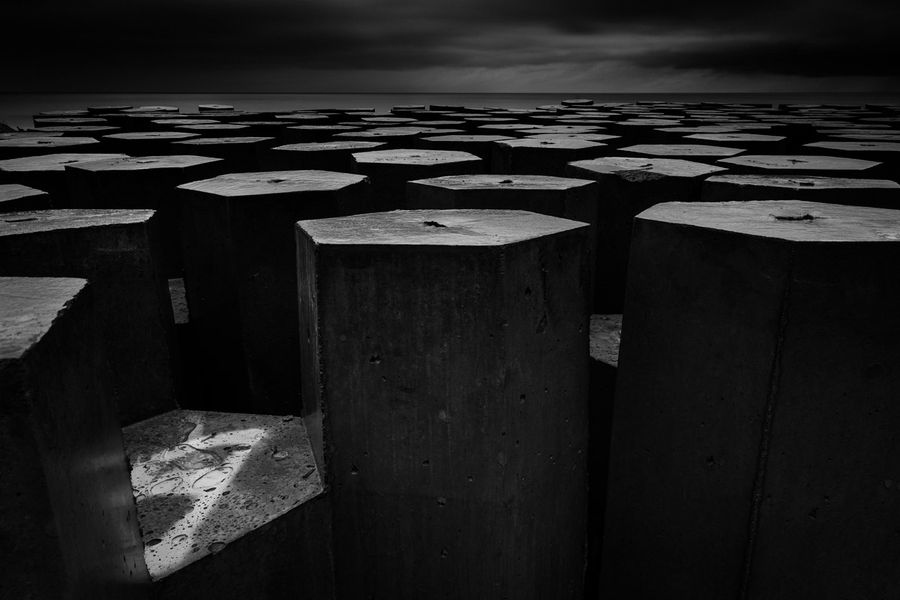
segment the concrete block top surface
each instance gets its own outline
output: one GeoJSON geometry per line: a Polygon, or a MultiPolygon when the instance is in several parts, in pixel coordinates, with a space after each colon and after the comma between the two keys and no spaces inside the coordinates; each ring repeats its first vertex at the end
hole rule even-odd
{"type": "Polygon", "coordinates": [[[722,174],[711,176],[705,180],[710,183],[727,184],[743,186],[778,187],[789,189],[894,189],[900,190],[900,183],[888,180],[811,176],[762,175],[747,174],[722,174]]]}
{"type": "Polygon", "coordinates": [[[527,134],[524,139],[539,140],[551,140],[565,138],[581,140],[591,142],[605,142],[614,139],[619,139],[621,136],[598,133],[538,133],[532,134],[525,132],[527,134]]]}
{"type": "Polygon", "coordinates": [[[41,190],[18,184],[0,184],[0,202],[20,199],[35,196],[46,195],[47,193],[41,190]]]}
{"type": "Polygon", "coordinates": [[[541,148],[567,150],[577,150],[604,147],[604,143],[569,137],[551,137],[542,139],[526,138],[516,139],[497,142],[500,145],[513,148],[541,148]]]}
{"type": "Polygon", "coordinates": [[[62,132],[48,132],[32,130],[30,131],[20,131],[0,132],[0,140],[24,138],[37,137],[62,137],[62,132]]]}
{"type": "Polygon", "coordinates": [[[675,177],[689,178],[702,177],[725,170],[725,168],[681,159],[629,157],[606,157],[588,160],[576,161],[569,163],[580,174],[616,175],[625,179],[642,180],[650,178],[675,177]]]}
{"type": "Polygon", "coordinates": [[[10,159],[0,161],[0,170],[11,172],[27,172],[64,171],[66,166],[73,166],[89,162],[128,158],[127,154],[93,153],[57,153],[35,156],[10,159]]]}
{"type": "Polygon", "coordinates": [[[172,142],[175,144],[189,146],[220,145],[244,144],[249,145],[258,144],[273,140],[273,137],[241,136],[233,137],[201,137],[172,142]]]}
{"type": "Polygon", "coordinates": [[[767,134],[761,134],[737,132],[724,132],[720,133],[693,133],[684,137],[687,139],[720,142],[780,142],[786,139],[784,136],[780,136],[767,134]]]}
{"type": "Polygon", "coordinates": [[[204,180],[192,182],[177,186],[181,189],[226,197],[235,197],[280,194],[292,194],[302,192],[338,191],[348,186],[360,183],[367,178],[363,175],[317,170],[288,170],[279,171],[231,173],[204,180]]]}
{"type": "Polygon", "coordinates": [[[473,162],[481,162],[480,158],[470,153],[458,151],[439,150],[395,149],[393,150],[378,150],[353,154],[355,161],[361,164],[379,164],[425,166],[441,164],[447,164],[473,162]]]}
{"type": "Polygon", "coordinates": [[[129,171],[168,170],[184,170],[196,166],[210,163],[221,162],[221,159],[194,155],[164,155],[160,156],[130,157],[116,158],[82,163],[67,166],[77,169],[94,172],[129,171]]]}
{"type": "Polygon", "coordinates": [[[87,280],[74,278],[0,277],[0,360],[14,360],[20,358],[49,331],[54,321],[67,305],[87,284],[87,280]]]}
{"type": "Polygon", "coordinates": [[[874,167],[880,164],[879,162],[850,158],[821,155],[743,155],[716,161],[725,165],[733,165],[770,170],[815,170],[819,171],[828,170],[860,171],[874,167]]]}
{"type": "Polygon", "coordinates": [[[175,126],[178,129],[182,129],[188,131],[198,131],[202,132],[207,131],[233,131],[247,129],[251,126],[244,125],[220,123],[213,123],[209,124],[183,124],[175,126]]]}
{"type": "Polygon", "coordinates": [[[42,136],[35,137],[20,137],[0,140],[0,148],[64,148],[76,146],[86,146],[99,144],[99,141],[94,138],[88,137],[80,137],[74,136],[70,137],[42,136]]]}
{"type": "Polygon", "coordinates": [[[453,190],[525,189],[529,190],[558,190],[562,191],[596,184],[592,180],[540,175],[465,174],[438,177],[415,180],[410,183],[443,188],[453,190]]]}
{"type": "Polygon", "coordinates": [[[179,112],[179,108],[174,106],[164,105],[142,105],[144,106],[133,107],[121,109],[121,112],[126,113],[147,113],[158,112],[162,113],[179,112]]]}
{"type": "Polygon", "coordinates": [[[673,202],[659,204],[640,213],[635,219],[661,222],[722,231],[751,236],[778,239],[793,242],[865,242],[900,243],[900,211],[895,210],[788,200],[725,202],[717,203],[689,203],[673,202]]]}
{"type": "Polygon", "coordinates": [[[450,209],[446,210],[402,210],[314,220],[298,221],[297,226],[319,245],[354,246],[446,246],[450,247],[485,246],[501,246],[588,227],[585,223],[525,211],[484,209],[450,209]]]}
{"type": "Polygon", "coordinates": [[[186,132],[164,131],[152,131],[150,132],[131,132],[112,134],[103,136],[104,139],[117,140],[178,140],[197,137],[201,134],[186,132]]]}
{"type": "Polygon", "coordinates": [[[151,122],[158,125],[189,125],[212,124],[217,124],[220,122],[212,119],[200,119],[178,118],[171,119],[160,119],[152,120],[151,122]]]}
{"type": "Polygon", "coordinates": [[[152,579],[160,579],[201,558],[222,551],[228,544],[320,494],[323,488],[304,423],[300,417],[175,410],[123,428],[124,445],[131,465],[131,478],[145,549],[145,557],[152,579]]]}
{"type": "Polygon", "coordinates": [[[806,147],[818,148],[848,152],[895,152],[900,153],[900,142],[882,141],[821,141],[803,145],[806,147]]]}
{"type": "Polygon", "coordinates": [[[507,136],[480,134],[463,134],[461,135],[443,135],[424,137],[421,139],[434,142],[448,142],[471,143],[488,143],[498,141],[505,141],[515,139],[507,136]]]}
{"type": "Polygon", "coordinates": [[[586,134],[597,133],[601,131],[602,127],[590,126],[566,125],[540,125],[528,129],[529,135],[544,133],[545,134],[586,134]]]}
{"type": "Polygon", "coordinates": [[[711,157],[715,156],[728,157],[733,156],[745,151],[745,149],[712,145],[696,144],[638,144],[620,148],[621,151],[656,156],[700,156],[711,157]]]}
{"type": "Polygon", "coordinates": [[[53,210],[45,210],[16,212],[0,215],[0,237],[8,236],[25,235],[57,230],[72,229],[143,223],[149,220],[153,216],[155,211],[147,209],[57,209],[53,210]]]}
{"type": "Polygon", "coordinates": [[[590,316],[590,355],[593,360],[602,362],[615,367],[618,365],[619,351],[621,342],[622,314],[595,314],[590,316]]]}
{"type": "Polygon", "coordinates": [[[355,150],[373,150],[385,146],[384,142],[361,141],[349,140],[338,141],[316,142],[288,144],[275,147],[274,150],[285,151],[305,152],[355,150]]]}

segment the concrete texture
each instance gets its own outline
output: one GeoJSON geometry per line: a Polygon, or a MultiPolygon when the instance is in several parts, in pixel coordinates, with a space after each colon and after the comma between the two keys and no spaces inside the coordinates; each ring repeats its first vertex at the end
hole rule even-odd
{"type": "Polygon", "coordinates": [[[113,394],[109,386],[108,355],[97,322],[96,295],[83,279],[0,277],[0,451],[3,457],[0,466],[0,550],[4,563],[1,595],[5,598],[48,598],[99,599],[144,598],[141,585],[150,580],[141,550],[140,538],[113,394]]]}
{"type": "Polygon", "coordinates": [[[192,408],[212,408],[275,414],[297,412],[300,406],[299,355],[296,265],[293,225],[297,220],[351,214],[370,210],[370,187],[364,176],[326,171],[301,170],[228,174],[179,186],[185,211],[184,234],[186,266],[186,290],[191,312],[191,325],[202,348],[192,368],[198,369],[208,388],[192,408]]]}
{"type": "Polygon", "coordinates": [[[878,166],[879,162],[837,156],[817,155],[752,155],[748,154],[716,161],[720,165],[739,173],[761,174],[767,172],[771,174],[797,174],[831,176],[849,175],[866,176],[866,172],[878,166]]]}
{"type": "Polygon", "coordinates": [[[352,172],[354,163],[352,155],[356,152],[375,150],[385,148],[386,144],[382,142],[347,140],[349,141],[336,141],[301,143],[278,146],[266,152],[265,163],[268,168],[276,170],[297,169],[308,169],[327,170],[343,172],[352,172]]]}
{"type": "MultiPolygon", "coordinates": [[[[560,176],[565,174],[566,164],[573,161],[591,159],[608,153],[609,149],[606,144],[568,137],[559,137],[548,139],[521,139],[496,142],[493,146],[491,165],[491,172],[499,174],[538,174],[560,176]]],[[[531,130],[535,133],[586,133],[578,131],[549,131],[544,127],[531,130]]]]}
{"type": "Polygon", "coordinates": [[[46,192],[41,190],[18,184],[0,184],[0,213],[20,211],[47,209],[51,207],[50,195],[46,192]]]}
{"type": "Polygon", "coordinates": [[[0,160],[63,152],[80,151],[90,152],[99,150],[101,145],[98,140],[88,137],[22,137],[0,140],[0,160]]]}
{"type": "Polygon", "coordinates": [[[568,176],[598,181],[600,202],[599,213],[595,312],[616,314],[622,311],[633,220],[634,216],[657,203],[671,201],[699,201],[701,181],[707,176],[725,169],[696,162],[677,159],[624,157],[609,157],[570,163],[566,172],[568,176]]]}
{"type": "Polygon", "coordinates": [[[584,570],[587,428],[587,225],[522,211],[483,210],[403,211],[307,221],[297,224],[302,342],[301,364],[307,422],[314,449],[325,452],[326,476],[334,509],[336,579],[339,598],[580,598],[584,570]]]}
{"type": "Polygon", "coordinates": [[[661,204],[636,218],[616,392],[603,556],[605,593],[640,598],[671,597],[714,598],[790,598],[893,597],[900,593],[892,558],[900,555],[893,472],[900,444],[896,394],[900,356],[895,324],[900,282],[893,274],[900,259],[900,211],[793,201],[764,201],[735,203],[661,204]]]}
{"type": "Polygon", "coordinates": [[[712,175],[702,182],[701,200],[715,202],[790,199],[828,203],[900,209],[900,183],[888,180],[811,176],[762,175],[738,174],[712,175]]]}
{"type": "Polygon", "coordinates": [[[160,266],[160,251],[157,227],[153,211],[145,210],[49,210],[0,214],[0,275],[82,277],[91,280],[95,289],[99,331],[105,338],[113,371],[112,382],[122,422],[127,423],[173,408],[176,403],[178,375],[173,357],[174,348],[172,311],[160,266]]]}
{"type": "Polygon", "coordinates": [[[70,192],[65,173],[65,167],[98,160],[106,160],[128,157],[124,154],[94,153],[75,153],[58,153],[4,160],[0,161],[0,181],[25,185],[42,190],[50,194],[53,204],[53,208],[71,208],[70,192]]]}

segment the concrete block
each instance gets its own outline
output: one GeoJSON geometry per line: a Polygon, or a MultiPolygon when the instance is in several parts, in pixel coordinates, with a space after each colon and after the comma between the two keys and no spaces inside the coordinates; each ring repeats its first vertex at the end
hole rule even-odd
{"type": "Polygon", "coordinates": [[[275,137],[264,137],[243,135],[232,137],[201,137],[180,141],[172,142],[172,146],[188,153],[219,158],[224,161],[224,168],[231,172],[259,171],[263,166],[262,156],[267,149],[274,145],[275,137]]]}
{"type": "Polygon", "coordinates": [[[97,322],[96,295],[83,279],[0,277],[0,450],[3,456],[0,466],[0,555],[4,559],[2,596],[10,598],[143,598],[142,586],[150,579],[144,559],[114,398],[109,386],[108,353],[97,322]]]}
{"type": "Polygon", "coordinates": [[[51,202],[49,194],[41,190],[18,184],[0,184],[0,213],[32,210],[51,209],[51,202]]]}
{"type": "Polygon", "coordinates": [[[0,161],[0,181],[25,185],[47,192],[51,197],[54,208],[71,208],[70,192],[65,172],[65,167],[91,161],[127,158],[126,154],[92,153],[59,153],[4,160],[0,161]]]}
{"type": "Polygon", "coordinates": [[[729,174],[711,176],[702,182],[701,197],[703,201],[718,202],[735,201],[793,199],[815,202],[900,209],[900,184],[889,180],[842,178],[837,177],[729,174]]]}
{"type": "Polygon", "coordinates": [[[276,170],[325,170],[343,172],[353,172],[354,164],[352,153],[387,148],[386,144],[382,142],[348,140],[312,143],[301,143],[278,146],[265,153],[264,162],[267,169],[276,170]]]}
{"type": "Polygon", "coordinates": [[[325,171],[274,171],[270,172],[228,174],[179,186],[185,213],[185,281],[192,326],[202,350],[196,365],[208,387],[203,397],[194,400],[196,407],[275,414],[296,413],[300,405],[299,348],[296,295],[297,284],[293,226],[297,220],[351,214],[371,210],[369,185],[363,176],[325,171]]]}
{"type": "Polygon", "coordinates": [[[604,143],[587,141],[573,138],[560,138],[546,139],[521,139],[495,142],[493,146],[491,165],[491,172],[499,174],[533,174],[559,176],[565,175],[566,164],[573,161],[590,159],[606,154],[609,150],[604,143]]]}
{"type": "Polygon", "coordinates": [[[661,204],[636,218],[617,383],[603,552],[605,593],[613,596],[719,598],[787,598],[896,597],[900,591],[892,557],[900,556],[894,478],[900,445],[896,389],[900,381],[896,307],[900,299],[900,280],[894,275],[900,256],[900,211],[791,201],[661,204]]]}
{"type": "Polygon", "coordinates": [[[108,135],[102,137],[106,147],[113,151],[125,153],[132,156],[153,156],[169,154],[175,154],[178,150],[170,144],[174,141],[179,141],[199,137],[200,133],[181,131],[133,131],[108,135]]]}
{"type": "Polygon", "coordinates": [[[689,160],[711,164],[720,159],[735,156],[746,151],[742,148],[738,148],[705,144],[638,144],[619,148],[619,152],[626,156],[638,155],[689,160]]]}
{"type": "Polygon", "coordinates": [[[587,227],[579,223],[523,211],[431,210],[387,212],[297,223],[301,324],[301,367],[308,427],[314,448],[321,449],[323,429],[326,476],[334,509],[337,597],[573,598],[581,598],[584,571],[587,427],[587,227]]]}
{"type": "Polygon", "coordinates": [[[420,141],[423,148],[428,149],[447,150],[465,152],[480,157],[486,164],[490,164],[493,142],[510,140],[514,138],[503,135],[487,135],[468,134],[464,135],[441,135],[421,137],[420,141]]]}
{"type": "Polygon", "coordinates": [[[623,306],[632,224],[635,215],[657,203],[671,201],[700,201],[700,182],[706,177],[725,169],[691,161],[675,159],[624,157],[609,157],[571,163],[566,170],[567,176],[596,180],[600,186],[601,205],[598,226],[597,272],[595,312],[606,314],[618,314],[623,306]]]}
{"type": "Polygon", "coordinates": [[[98,152],[101,148],[101,143],[96,139],[89,137],[60,137],[19,137],[7,139],[0,139],[0,160],[19,158],[64,152],[98,152]]]}
{"type": "Polygon", "coordinates": [[[406,183],[411,180],[450,175],[473,174],[484,172],[484,163],[480,158],[466,152],[443,150],[390,149],[353,153],[354,171],[368,176],[373,185],[374,205],[377,210],[387,210],[405,207],[405,193],[406,183]]]}
{"type": "Polygon", "coordinates": [[[0,275],[82,277],[90,280],[95,291],[95,306],[98,313],[98,330],[105,339],[112,368],[111,381],[122,423],[129,423],[174,407],[177,396],[178,375],[173,357],[173,317],[160,262],[161,252],[156,220],[151,210],[99,210],[49,210],[3,214],[0,218],[0,275]]]}
{"type": "Polygon", "coordinates": [[[753,155],[748,154],[730,158],[721,159],[716,163],[736,173],[758,174],[806,175],[835,177],[848,176],[865,177],[872,172],[873,168],[879,166],[879,162],[837,156],[815,155],[753,155]]]}

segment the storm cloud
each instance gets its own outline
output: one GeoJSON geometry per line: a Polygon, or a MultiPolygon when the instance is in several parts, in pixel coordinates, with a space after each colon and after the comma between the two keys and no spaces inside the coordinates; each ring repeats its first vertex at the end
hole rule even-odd
{"type": "Polygon", "coordinates": [[[868,0],[853,3],[772,1],[733,3],[696,0],[680,3],[650,0],[640,2],[503,0],[370,1],[358,0],[141,0],[133,1],[93,0],[64,4],[39,0],[5,6],[3,91],[536,91],[543,86],[589,91],[619,91],[614,86],[663,91],[679,82],[725,86],[770,84],[804,86],[853,82],[880,91],[900,90],[899,72],[888,60],[900,52],[897,30],[900,10],[895,2],[868,0]]]}

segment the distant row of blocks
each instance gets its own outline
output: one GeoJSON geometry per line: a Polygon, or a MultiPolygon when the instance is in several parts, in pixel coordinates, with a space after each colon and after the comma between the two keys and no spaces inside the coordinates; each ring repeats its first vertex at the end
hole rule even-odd
{"type": "MultiPolygon", "coordinates": [[[[568,556],[566,563],[554,562],[551,571],[539,576],[533,573],[506,581],[517,597],[567,596],[580,584],[580,551],[570,547],[567,552],[552,544],[570,542],[584,531],[584,476],[586,444],[587,308],[584,303],[590,284],[590,246],[595,237],[580,227],[563,236],[566,226],[549,236],[539,223],[556,223],[552,218],[538,219],[525,228],[513,218],[520,254],[496,256],[486,262],[462,251],[467,242],[484,235],[494,245],[505,246],[514,240],[496,241],[504,233],[503,218],[491,225],[490,213],[396,213],[392,216],[369,215],[340,220],[317,245],[315,232],[300,237],[301,311],[297,316],[292,225],[298,218],[323,217],[304,201],[302,214],[295,213],[302,201],[324,194],[322,176],[299,176],[307,184],[315,180],[315,190],[282,203],[266,195],[249,201],[241,217],[242,201],[226,200],[228,194],[202,196],[203,189],[192,190],[202,195],[192,203],[191,215],[183,222],[201,226],[194,238],[197,248],[186,245],[188,260],[187,278],[193,325],[199,331],[215,332],[224,337],[212,339],[206,358],[238,346],[245,356],[236,364],[215,363],[204,381],[208,383],[243,370],[250,382],[266,382],[243,395],[243,389],[223,385],[223,391],[249,399],[246,407],[226,407],[230,410],[282,413],[296,412],[294,402],[285,407],[269,404],[273,398],[296,397],[263,392],[264,386],[279,380],[266,369],[300,372],[290,365],[302,364],[305,373],[325,374],[332,387],[325,406],[334,411],[331,434],[353,442],[347,448],[384,448],[387,443],[401,443],[407,459],[416,456],[416,469],[421,469],[420,451],[433,446],[434,440],[417,438],[425,424],[416,423],[419,396],[439,407],[436,418],[448,429],[455,419],[471,426],[481,420],[486,433],[506,433],[499,442],[483,440],[479,432],[464,433],[463,448],[474,448],[468,465],[453,453],[444,465],[428,457],[431,468],[440,466],[448,476],[477,478],[477,469],[492,465],[486,480],[498,482],[487,503],[537,501],[536,507],[547,509],[551,498],[564,498],[575,504],[541,525],[551,528],[528,542],[506,540],[500,546],[509,551],[538,552],[538,546],[551,544],[555,560],[568,556]],[[450,404],[468,398],[480,401],[479,410],[490,410],[491,393],[509,397],[509,403],[498,409],[496,424],[487,413],[467,418],[454,416],[454,409],[464,413],[465,407],[450,404]],[[372,428],[371,423],[354,421],[364,407],[354,406],[355,399],[374,394],[391,408],[365,417],[389,421],[372,428]],[[298,352],[307,347],[305,358],[278,351],[278,337],[293,339],[296,331],[309,332],[306,340],[300,335],[298,352]],[[384,433],[397,425],[389,420],[392,410],[411,419],[411,429],[394,430],[395,437],[384,433]],[[524,440],[538,440],[541,461],[517,447],[524,440]],[[535,473],[541,483],[553,482],[553,492],[538,493],[526,473],[535,473]],[[536,400],[540,409],[531,414],[518,414],[516,405],[525,396],[524,406],[536,400]],[[519,459],[518,481],[504,481],[502,472],[519,459]],[[435,239],[451,247],[446,256],[428,254],[435,239]],[[329,243],[345,249],[324,266],[329,243]],[[439,323],[450,328],[431,331],[416,326],[419,318],[421,324],[439,323]],[[381,397],[372,390],[390,380],[391,392],[381,397]],[[512,288],[495,288],[498,272],[512,288]],[[512,394],[518,376],[528,390],[512,394]],[[376,376],[374,369],[384,369],[393,362],[393,372],[376,376]],[[554,337],[545,348],[533,336],[554,337]],[[423,251],[410,253],[396,246],[418,246],[423,251]],[[522,428],[520,433],[502,429],[511,422],[522,428]],[[496,370],[486,369],[484,362],[499,359],[496,370]],[[341,429],[337,416],[346,414],[350,420],[341,429]],[[190,260],[198,260],[193,284],[190,260]],[[199,282],[205,277],[215,281],[205,288],[199,282]],[[328,402],[349,402],[347,407],[329,406],[328,402]],[[548,429],[548,417],[556,422],[556,430],[548,429]],[[452,338],[465,330],[472,337],[452,338]],[[192,300],[191,285],[199,286],[192,300]],[[521,486],[514,493],[506,485],[521,486]],[[571,400],[559,406],[560,398],[571,400]],[[546,438],[548,431],[559,437],[546,438]],[[544,589],[541,585],[562,586],[544,589]]],[[[635,351],[623,345],[623,369],[628,369],[625,357],[632,356],[631,388],[643,381],[655,381],[653,390],[665,390],[679,410],[694,406],[698,417],[709,409],[713,417],[728,420],[730,414],[704,404],[713,399],[703,387],[710,381],[709,369],[716,373],[731,363],[721,358],[735,351],[733,337],[746,326],[750,300],[762,297],[772,304],[774,312],[762,315],[755,333],[768,334],[779,349],[754,351],[754,344],[739,345],[733,372],[726,369],[716,376],[721,397],[746,395],[745,390],[771,380],[771,376],[752,377],[737,387],[730,378],[738,377],[747,364],[759,363],[760,369],[771,368],[771,357],[784,351],[785,323],[794,321],[793,286],[765,290],[753,282],[759,270],[774,269],[788,282],[795,272],[782,269],[796,263],[795,252],[779,238],[778,227],[801,228],[814,244],[798,244],[798,252],[812,263],[821,299],[810,316],[813,323],[797,335],[802,349],[835,344],[856,348],[866,364],[863,378],[847,376],[839,383],[814,368],[814,376],[828,382],[820,397],[826,398],[843,383],[877,404],[882,420],[891,409],[879,399],[892,385],[883,378],[896,375],[890,367],[897,358],[897,343],[880,338],[874,327],[888,327],[896,321],[887,305],[897,299],[896,280],[871,265],[896,266],[897,212],[838,208],[825,205],[796,205],[785,203],[750,204],[748,216],[709,222],[705,215],[721,210],[718,205],[680,209],[657,219],[648,217],[641,220],[642,244],[653,244],[645,254],[632,255],[631,269],[642,277],[632,277],[626,313],[625,340],[634,322],[635,351]],[[818,315],[823,301],[835,302],[825,314],[856,315],[853,327],[840,327],[838,341],[822,330],[818,315]],[[714,247],[706,248],[697,230],[708,229],[714,247]],[[865,280],[848,287],[840,280],[851,273],[865,280]],[[682,370],[668,366],[676,357],[689,362],[682,370]],[[727,344],[718,351],[712,341],[720,337],[727,344]],[[843,240],[842,224],[846,222],[851,239],[843,240]],[[653,241],[656,233],[667,236],[665,244],[653,241]],[[678,339],[690,344],[689,350],[679,351],[678,339]],[[691,213],[678,222],[678,210],[691,213]],[[711,274],[702,273],[701,265],[710,265],[711,274]],[[874,387],[865,388],[865,381],[875,381],[874,387]],[[860,302],[867,307],[860,315],[860,302]],[[720,302],[722,315],[715,313],[720,302]],[[711,325],[717,315],[722,321],[711,325]]],[[[150,211],[89,210],[10,214],[2,217],[3,273],[14,275],[79,276],[91,279],[96,287],[94,317],[102,316],[98,325],[77,325],[92,333],[83,339],[105,338],[116,372],[110,376],[124,424],[173,408],[178,377],[171,357],[171,318],[154,227],[150,211]],[[149,377],[159,377],[161,390],[148,395],[148,404],[122,403],[125,397],[134,398],[154,382],[149,377]],[[118,370],[132,368],[130,376],[118,370]]],[[[635,571],[642,562],[628,553],[645,556],[649,551],[644,543],[669,534],[680,540],[695,540],[690,554],[697,553],[714,563],[725,543],[742,546],[721,556],[734,557],[748,550],[717,526],[690,530],[683,519],[691,513],[690,504],[667,524],[650,520],[660,501],[658,491],[647,490],[646,458],[635,463],[633,451],[617,449],[643,437],[649,440],[637,450],[664,461],[652,475],[662,480],[691,473],[691,465],[672,470],[669,464],[685,446],[654,442],[693,431],[682,420],[653,417],[665,398],[646,404],[653,394],[623,392],[621,384],[613,427],[611,509],[623,513],[607,527],[607,555],[612,562],[623,556],[613,573],[630,573],[635,579],[613,578],[612,589],[625,590],[638,580],[647,588],[696,590],[697,580],[676,573],[701,561],[684,561],[683,552],[665,553],[665,546],[655,554],[656,566],[649,572],[669,575],[648,580],[646,571],[635,571]],[[644,535],[632,535],[642,527],[629,506],[644,503],[640,516],[655,527],[644,535]],[[715,553],[700,551],[713,538],[715,553]],[[620,534],[611,535],[620,523],[629,523],[620,534]],[[628,476],[618,484],[624,470],[628,476]]],[[[366,565],[367,543],[396,536],[394,544],[401,548],[417,533],[401,527],[377,530],[385,537],[367,538],[374,517],[393,516],[412,507],[417,477],[409,465],[389,465],[376,452],[354,455],[337,445],[329,452],[317,427],[317,405],[303,404],[318,455],[333,476],[334,505],[342,515],[353,514],[362,521],[336,519],[334,527],[339,539],[357,539],[356,567],[347,569],[354,561],[338,549],[337,575],[354,573],[358,580],[338,582],[338,586],[389,589],[393,584],[435,586],[429,589],[459,589],[459,570],[448,570],[450,550],[437,552],[435,565],[426,557],[414,565],[425,580],[399,580],[397,572],[377,572],[378,561],[366,565]],[[378,505],[379,497],[407,485],[414,486],[399,504],[378,505]],[[378,474],[359,488],[353,486],[369,471],[378,474]]],[[[754,468],[741,477],[731,472],[711,489],[690,501],[735,502],[737,498],[748,498],[745,510],[758,510],[754,468]]],[[[356,212],[334,196],[342,187],[365,185],[360,178],[350,183],[333,174],[324,178],[333,187],[323,198],[322,211],[356,212]]],[[[484,541],[477,535],[459,549],[465,561],[477,561],[485,568],[484,541]]],[[[877,455],[896,457],[890,436],[870,438],[877,451],[869,449],[857,461],[877,455]]],[[[443,508],[453,507],[453,494],[435,491],[433,480],[424,498],[443,508]]],[[[488,579],[470,580],[471,594],[477,594],[486,581],[501,581],[504,567],[479,572],[488,579]]],[[[68,360],[68,352],[58,352],[50,366],[32,367],[43,374],[30,382],[37,390],[48,381],[54,360],[68,360]]],[[[731,429],[708,425],[719,446],[709,454],[717,466],[717,456],[730,454],[718,436],[731,429]]],[[[447,522],[483,527],[483,521],[473,520],[479,511],[456,513],[447,522]]],[[[728,591],[736,579],[706,575],[711,590],[728,591]]],[[[324,384],[314,386],[315,377],[305,379],[303,398],[320,398],[324,384]]],[[[890,533],[872,528],[866,519],[861,530],[890,544],[890,533]]],[[[69,426],[72,412],[68,409],[53,416],[61,430],[69,426]]],[[[760,392],[765,410],[774,409],[776,398],[771,389],[760,392]]],[[[491,513],[500,537],[510,512],[491,513]]],[[[81,284],[53,283],[62,290],[57,296],[72,296],[81,284]]],[[[750,415],[744,426],[757,432],[766,418],[750,415]]],[[[880,575],[873,578],[873,589],[890,590],[890,582],[880,575]]],[[[729,461],[757,457],[753,450],[744,450],[729,461]]],[[[729,527],[741,529],[748,521],[728,517],[729,527]]],[[[890,518],[879,515],[888,530],[896,526],[890,518]]],[[[762,435],[767,446],[773,433],[763,427],[762,435]]],[[[532,526],[539,526],[540,513],[531,512],[532,526]]],[[[842,536],[852,536],[851,527],[837,527],[842,536]]],[[[523,556],[511,564],[535,566],[523,556]]],[[[11,294],[10,298],[31,294],[41,297],[42,291],[11,294]]],[[[419,517],[428,523],[427,507],[423,505],[419,517]]],[[[363,197],[358,188],[346,197],[363,197]]],[[[115,421],[98,419],[91,427],[115,421]]],[[[828,482],[839,488],[844,485],[840,480],[828,482]]],[[[799,362],[795,368],[801,371],[809,366],[799,362]]],[[[796,285],[806,285],[810,280],[801,278],[796,285]]],[[[828,373],[838,373],[830,361],[828,373]]],[[[665,485],[677,490],[677,480],[665,485]]],[[[816,569],[835,568],[831,562],[816,569]]],[[[759,438],[749,435],[750,446],[759,438]]],[[[842,496],[836,491],[829,502],[842,496]]],[[[845,453],[857,456],[848,446],[845,453]]],[[[875,510],[876,503],[862,508],[875,510]]],[[[741,579],[739,586],[752,585],[741,579]]],[[[637,597],[651,596],[636,592],[637,597]]]]}

